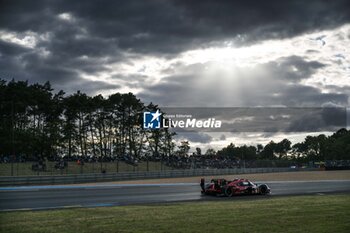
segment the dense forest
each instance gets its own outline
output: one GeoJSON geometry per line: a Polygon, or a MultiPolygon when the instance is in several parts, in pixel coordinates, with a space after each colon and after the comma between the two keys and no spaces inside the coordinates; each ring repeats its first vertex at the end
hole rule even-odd
{"type": "MultiPolygon", "coordinates": [[[[53,159],[58,157],[75,158],[79,157],[107,158],[128,157],[132,159],[141,158],[146,156],[153,157],[187,156],[190,149],[189,143],[185,141],[176,147],[173,139],[174,133],[170,133],[167,129],[153,130],[142,130],[142,113],[146,110],[154,110],[158,107],[151,103],[147,105],[143,103],[131,93],[125,94],[116,93],[105,98],[101,95],[89,96],[79,91],[68,96],[62,91],[54,92],[49,82],[42,84],[30,84],[25,81],[14,81],[7,82],[0,79],[0,154],[1,158],[8,157],[17,160],[35,160],[42,158],[53,159]]],[[[218,151],[211,149],[202,154],[201,149],[197,148],[192,155],[210,158],[257,160],[266,160],[283,159],[303,162],[308,161],[341,160],[350,160],[350,131],[341,128],[339,131],[330,136],[323,135],[306,137],[304,141],[293,145],[287,138],[277,143],[272,141],[266,145],[248,146],[236,146],[232,143],[218,151]]]]}
{"type": "Polygon", "coordinates": [[[142,112],[146,110],[153,110],[158,107],[152,104],[146,105],[136,98],[132,93],[124,94],[117,93],[105,98],[101,95],[91,97],[79,91],[67,97],[63,91],[54,93],[50,83],[29,85],[26,81],[14,81],[6,82],[0,79],[0,155],[14,155],[30,160],[38,159],[38,157],[51,159],[58,156],[75,157],[79,156],[84,157],[90,156],[104,158],[127,155],[131,158],[141,157],[141,152],[146,152],[155,155],[159,154],[170,155],[175,147],[172,139],[173,135],[165,129],[150,131],[142,130],[142,112]]]}
{"type": "MultiPolygon", "coordinates": [[[[288,139],[284,139],[279,142],[272,141],[265,145],[258,144],[257,147],[253,146],[236,146],[232,143],[226,147],[216,152],[216,156],[225,157],[235,154],[238,158],[248,160],[270,160],[279,159],[292,160],[301,162],[314,161],[339,160],[350,160],[350,131],[343,128],[329,136],[322,134],[315,136],[307,136],[303,141],[293,145],[288,139]]],[[[209,154],[213,154],[212,150],[209,154]]]]}

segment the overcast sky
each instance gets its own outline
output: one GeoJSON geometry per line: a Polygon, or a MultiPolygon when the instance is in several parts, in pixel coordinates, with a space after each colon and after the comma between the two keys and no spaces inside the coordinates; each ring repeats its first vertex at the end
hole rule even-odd
{"type": "MultiPolygon", "coordinates": [[[[92,95],[101,93],[106,96],[115,92],[133,92],[144,102],[153,102],[165,107],[243,107],[264,106],[319,107],[327,105],[349,106],[350,84],[350,0],[320,1],[283,1],[279,0],[233,1],[167,1],[163,0],[141,1],[32,1],[0,0],[0,79],[28,80],[32,83],[50,81],[56,90],[64,89],[68,94],[80,90],[92,95]]],[[[219,135],[199,133],[182,137],[190,138],[193,143],[218,144],[222,145],[228,142],[245,143],[265,142],[285,135],[246,134],[242,135],[219,135]]],[[[289,136],[301,139],[299,134],[289,136]]]]}

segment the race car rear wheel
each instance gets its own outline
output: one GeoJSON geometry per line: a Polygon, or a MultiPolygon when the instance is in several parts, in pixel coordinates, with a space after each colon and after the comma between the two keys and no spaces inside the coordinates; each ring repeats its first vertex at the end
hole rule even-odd
{"type": "Polygon", "coordinates": [[[225,196],[232,197],[234,192],[232,188],[230,187],[229,187],[225,189],[225,196]]]}

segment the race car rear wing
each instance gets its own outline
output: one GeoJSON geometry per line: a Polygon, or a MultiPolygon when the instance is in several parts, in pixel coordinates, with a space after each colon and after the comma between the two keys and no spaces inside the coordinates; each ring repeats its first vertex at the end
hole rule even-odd
{"type": "Polygon", "coordinates": [[[203,192],[205,191],[205,178],[201,178],[200,185],[203,192]]]}

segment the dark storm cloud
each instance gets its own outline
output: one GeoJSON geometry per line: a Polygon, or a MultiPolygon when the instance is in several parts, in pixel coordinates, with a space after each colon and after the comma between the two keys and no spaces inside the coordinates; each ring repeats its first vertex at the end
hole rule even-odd
{"type": "Polygon", "coordinates": [[[137,95],[146,101],[151,102],[155,102],[155,101],[161,105],[166,106],[170,106],[174,107],[179,103],[188,103],[193,106],[193,104],[198,104],[198,99],[197,101],[191,97],[194,91],[192,84],[193,81],[199,77],[196,76],[179,76],[171,76],[163,78],[158,84],[146,86],[142,92],[137,95]]]}
{"type": "Polygon", "coordinates": [[[29,49],[19,45],[12,43],[10,43],[0,40],[0,54],[3,56],[11,56],[20,54],[25,53],[31,50],[29,49]]]}
{"type": "MultiPolygon", "coordinates": [[[[31,49],[4,42],[0,40],[1,66],[2,77],[16,77],[34,82],[50,81],[54,84],[59,84],[70,88],[72,83],[81,81],[81,72],[85,72],[91,75],[96,75],[102,71],[110,71],[104,66],[119,61],[128,62],[125,52],[134,52],[155,55],[174,56],[178,53],[186,50],[214,44],[218,41],[235,38],[238,45],[257,42],[269,38],[285,38],[320,29],[331,28],[350,21],[349,1],[344,0],[332,1],[318,1],[314,0],[306,1],[259,1],[163,1],[159,0],[145,1],[53,1],[1,0],[0,5],[0,29],[6,31],[19,34],[31,31],[38,37],[35,48],[31,49]],[[65,20],[57,16],[63,13],[69,13],[72,18],[65,20]],[[43,51],[47,52],[46,57],[39,53],[43,51]]],[[[289,66],[288,62],[292,62],[303,73],[291,72],[281,75],[288,79],[300,79],[307,76],[323,64],[315,62],[311,63],[301,60],[281,62],[282,66],[289,66]]],[[[150,87],[144,92],[161,89],[166,94],[176,88],[181,92],[191,92],[190,88],[181,81],[177,81],[175,76],[172,88],[168,79],[155,86],[150,87]]],[[[139,86],[136,80],[132,85],[139,86]]]]}
{"type": "Polygon", "coordinates": [[[254,42],[268,38],[284,38],[294,36],[307,31],[334,27],[350,20],[350,4],[347,0],[329,1],[324,0],[296,1],[285,1],[273,0],[261,1],[257,0],[251,1],[184,1],[156,1],[87,1],[70,4],[64,3],[55,5],[55,10],[59,12],[70,12],[85,21],[92,34],[97,34],[104,38],[118,38],[118,44],[121,48],[141,52],[151,52],[168,53],[177,52],[199,44],[232,37],[243,38],[243,43],[254,42]]]}
{"type": "Polygon", "coordinates": [[[346,108],[334,107],[334,105],[329,105],[332,107],[326,106],[318,111],[320,112],[309,112],[305,114],[300,116],[296,119],[292,119],[294,120],[290,122],[289,128],[288,126],[287,131],[296,132],[300,132],[304,131],[304,132],[327,131],[335,131],[340,128],[346,127],[347,121],[346,114],[346,108]]]}
{"type": "Polygon", "coordinates": [[[52,11],[49,6],[51,1],[41,0],[33,1],[19,0],[15,1],[9,0],[1,0],[0,3],[1,14],[0,15],[0,28],[19,32],[31,30],[30,31],[42,32],[53,29],[53,19],[52,11]]]}
{"type": "Polygon", "coordinates": [[[0,40],[0,78],[6,80],[10,80],[17,77],[19,72],[23,71],[19,63],[19,59],[20,54],[24,54],[31,50],[28,49],[23,47],[16,44],[10,43],[5,42],[0,40]]]}
{"type": "Polygon", "coordinates": [[[57,66],[56,62],[51,60],[56,58],[49,58],[43,59],[36,53],[29,49],[14,45],[6,47],[15,50],[25,51],[24,54],[11,56],[10,55],[4,56],[0,56],[0,79],[9,80],[15,79],[16,80],[28,80],[32,83],[44,83],[48,81],[52,84],[57,91],[61,89],[68,93],[70,93],[81,90],[89,94],[98,94],[104,90],[115,90],[120,87],[119,85],[107,83],[102,81],[92,81],[81,78],[77,68],[79,66],[79,70],[86,71],[90,69],[96,68],[94,71],[102,69],[96,61],[90,62],[90,65],[87,61],[81,62],[77,60],[71,60],[67,59],[61,63],[65,62],[65,66],[57,66]]]}
{"type": "Polygon", "coordinates": [[[350,2],[345,0],[332,1],[320,0],[298,1],[285,1],[273,0],[261,1],[257,0],[251,1],[163,1],[156,0],[150,1],[140,1],[133,0],[129,1],[1,1],[0,27],[14,31],[23,31],[30,30],[41,33],[53,31],[68,27],[58,21],[56,15],[65,12],[71,13],[90,34],[100,38],[116,40],[116,44],[123,50],[132,50],[137,52],[158,53],[171,53],[180,51],[205,42],[234,37],[244,38],[243,43],[250,41],[257,41],[268,38],[283,38],[293,36],[307,31],[332,27],[342,24],[350,20],[350,2]]]}
{"type": "Polygon", "coordinates": [[[309,78],[316,70],[320,68],[325,67],[325,65],[317,61],[305,61],[302,57],[296,56],[289,56],[291,57],[280,58],[279,60],[271,62],[265,65],[269,68],[270,72],[272,72],[277,76],[280,78],[283,78],[290,81],[295,81],[309,78]]]}

